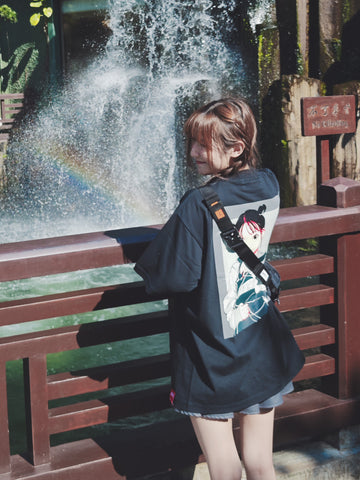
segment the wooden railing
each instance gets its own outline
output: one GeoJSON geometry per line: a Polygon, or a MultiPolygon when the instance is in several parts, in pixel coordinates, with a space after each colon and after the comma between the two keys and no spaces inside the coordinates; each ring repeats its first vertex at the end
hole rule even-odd
{"type": "Polygon", "coordinates": [[[0,141],[6,141],[9,139],[10,131],[14,124],[17,118],[16,118],[22,110],[24,106],[24,94],[20,93],[14,94],[0,94],[0,141]]]}
{"type": "MultiPolygon", "coordinates": [[[[41,479],[124,479],[194,465],[203,458],[187,418],[174,415],[146,427],[126,430],[120,428],[100,438],[85,438],[55,445],[50,441],[56,433],[72,431],[148,412],[169,409],[169,353],[141,357],[141,346],[136,358],[114,364],[48,375],[47,361],[49,354],[144,337],[168,332],[168,313],[167,309],[76,325],[0,337],[0,479],[41,479]],[[23,455],[11,454],[9,436],[6,362],[19,359],[23,363],[26,424],[27,452],[23,455]],[[144,387],[133,392],[105,396],[110,388],[144,382],[144,387]],[[88,392],[99,392],[100,398],[81,399],[88,392]],[[54,399],[68,399],[64,405],[52,406],[54,399]],[[161,384],[152,386],[147,382],[154,379],[165,379],[161,384]]],[[[283,287],[279,309],[284,313],[318,306],[320,311],[320,322],[293,330],[297,343],[306,355],[306,364],[295,380],[322,379],[316,388],[297,388],[276,411],[275,432],[275,445],[279,447],[305,439],[318,437],[360,422],[360,342],[358,276],[360,269],[360,184],[347,179],[335,179],[320,187],[320,205],[282,209],[272,237],[272,243],[283,243],[312,238],[319,239],[320,250],[316,254],[272,261],[281,273],[283,287]],[[286,288],[292,280],[315,276],[319,280],[309,285],[286,288]]],[[[143,227],[104,233],[97,233],[0,245],[0,282],[133,263],[160,227],[143,227]]],[[[105,310],[114,307],[141,304],[157,299],[147,297],[141,280],[119,285],[97,286],[75,291],[7,301],[0,304],[0,325],[23,325],[32,321],[105,310]]],[[[238,438],[238,424],[235,418],[234,433],[238,438]]]]}

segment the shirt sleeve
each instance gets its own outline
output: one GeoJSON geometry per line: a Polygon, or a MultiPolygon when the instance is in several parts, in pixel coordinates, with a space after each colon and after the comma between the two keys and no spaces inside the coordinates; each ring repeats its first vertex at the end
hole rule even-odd
{"type": "Polygon", "coordinates": [[[193,291],[197,286],[200,278],[201,272],[202,248],[198,241],[183,221],[179,214],[175,212],[156,237],[142,255],[135,266],[135,271],[144,278],[147,293],[152,294],[168,294],[193,291]]]}

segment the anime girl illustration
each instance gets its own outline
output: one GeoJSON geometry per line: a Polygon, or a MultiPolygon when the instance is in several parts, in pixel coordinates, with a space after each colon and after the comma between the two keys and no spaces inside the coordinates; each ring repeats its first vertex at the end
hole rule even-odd
{"type": "MultiPolygon", "coordinates": [[[[245,264],[238,256],[230,269],[228,279],[228,290],[223,302],[224,311],[229,324],[236,334],[261,318],[267,312],[269,300],[265,287],[262,283],[245,264]]],[[[266,205],[261,205],[258,210],[248,210],[240,216],[236,224],[240,236],[251,250],[256,254],[259,252],[263,235],[265,230],[265,218],[262,214],[266,209],[266,205]]]]}

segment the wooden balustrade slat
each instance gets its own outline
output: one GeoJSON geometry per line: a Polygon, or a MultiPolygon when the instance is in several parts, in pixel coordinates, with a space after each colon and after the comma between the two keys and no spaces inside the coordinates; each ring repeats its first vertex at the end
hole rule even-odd
{"type": "Polygon", "coordinates": [[[5,94],[7,93],[3,93],[1,94],[0,95],[0,101],[2,101],[10,99],[24,99],[24,94],[22,93],[11,93],[5,94]]]}
{"type": "Polygon", "coordinates": [[[334,358],[324,354],[317,354],[306,357],[305,365],[302,369],[294,379],[293,381],[297,381],[330,375],[335,373],[335,360],[334,358]]]}
{"type": "MultiPolygon", "coordinates": [[[[5,109],[12,110],[20,110],[24,105],[24,103],[22,102],[16,101],[12,103],[3,103],[5,109]]],[[[17,99],[12,99],[15,100],[17,99]]]]}
{"type": "Polygon", "coordinates": [[[0,365],[0,429],[0,475],[6,473],[10,471],[10,450],[9,435],[8,412],[7,387],[6,374],[6,362],[1,362],[0,365]]]}
{"type": "Polygon", "coordinates": [[[108,365],[76,372],[66,372],[48,376],[48,400],[98,391],[129,384],[165,377],[170,375],[170,354],[164,354],[151,357],[142,358],[125,362],[118,364],[108,365]]]}
{"type": "Polygon", "coordinates": [[[121,418],[162,410],[170,407],[169,397],[170,385],[164,385],[123,395],[115,396],[100,400],[94,400],[50,409],[49,414],[49,426],[51,434],[63,432],[116,420],[121,418]]]}
{"type": "Polygon", "coordinates": [[[66,407],[61,407],[50,409],[49,414],[49,422],[50,434],[54,434],[78,429],[101,424],[109,421],[109,406],[100,400],[94,400],[86,402],[79,403],[66,407]]]}
{"type": "Polygon", "coordinates": [[[317,306],[333,304],[334,302],[334,288],[323,284],[317,284],[319,285],[314,285],[292,289],[282,290],[280,296],[280,301],[279,310],[282,312],[292,311],[302,309],[309,308],[317,306]]]}
{"type": "Polygon", "coordinates": [[[14,360],[32,356],[38,353],[55,353],[68,350],[72,350],[116,341],[167,332],[169,328],[168,315],[168,311],[158,311],[131,317],[127,317],[96,323],[78,325],[14,336],[4,338],[0,338],[0,360],[14,360]]]}
{"type": "Polygon", "coordinates": [[[302,350],[333,344],[335,343],[335,329],[330,326],[322,324],[318,324],[316,325],[312,325],[291,330],[299,347],[302,350]]]}
{"type": "Polygon", "coordinates": [[[24,376],[25,404],[28,444],[28,449],[31,453],[33,464],[38,465],[47,464],[50,460],[50,449],[48,423],[47,375],[47,363],[45,354],[38,354],[32,357],[24,359],[24,376]]]}
{"type": "Polygon", "coordinates": [[[331,273],[334,271],[334,258],[331,256],[320,254],[311,255],[279,260],[275,260],[270,262],[279,272],[282,280],[289,280],[331,273]]]}
{"type": "Polygon", "coordinates": [[[62,316],[71,315],[109,308],[147,302],[152,300],[146,295],[143,282],[135,282],[130,284],[108,286],[43,296],[34,298],[30,298],[0,303],[0,325],[8,325],[62,316]]]}

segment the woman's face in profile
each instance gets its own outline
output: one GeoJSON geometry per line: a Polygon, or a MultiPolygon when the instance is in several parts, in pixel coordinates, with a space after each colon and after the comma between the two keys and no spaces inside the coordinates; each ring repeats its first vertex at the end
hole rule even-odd
{"type": "Polygon", "coordinates": [[[232,148],[227,151],[225,151],[219,147],[215,144],[213,144],[211,152],[211,162],[209,161],[209,157],[206,145],[201,144],[198,140],[192,138],[191,143],[190,155],[196,165],[199,175],[206,175],[215,174],[223,170],[227,169],[230,165],[232,159],[238,155],[238,152],[235,152],[235,148],[232,148]]]}

